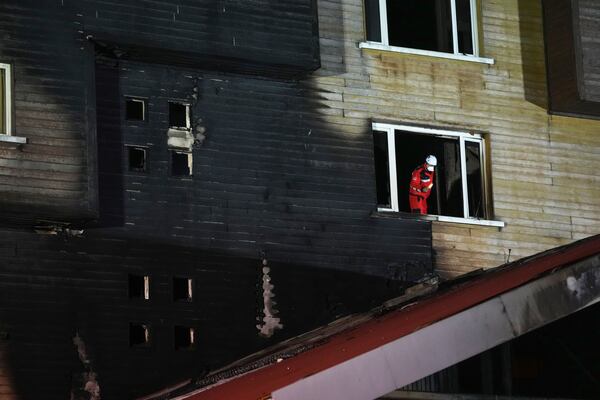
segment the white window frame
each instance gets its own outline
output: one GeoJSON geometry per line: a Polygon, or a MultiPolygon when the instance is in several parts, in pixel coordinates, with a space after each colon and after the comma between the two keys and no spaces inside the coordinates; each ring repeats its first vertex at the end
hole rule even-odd
{"type": "MultiPolygon", "coordinates": [[[[422,217],[425,219],[431,219],[444,222],[466,223],[478,225],[501,227],[505,226],[505,222],[499,221],[487,220],[469,216],[468,191],[466,164],[466,149],[465,145],[467,142],[478,143],[482,162],[481,169],[483,177],[486,173],[486,169],[485,162],[486,158],[484,140],[480,134],[467,132],[400,124],[378,123],[376,122],[372,124],[372,130],[385,133],[387,138],[390,192],[390,207],[378,207],[376,211],[383,212],[399,212],[398,191],[395,142],[396,130],[431,135],[435,137],[445,137],[458,138],[459,142],[461,162],[461,180],[463,195],[463,217],[453,217],[449,216],[428,214],[422,217]]],[[[487,187],[486,182],[482,182],[483,186],[483,196],[486,197],[487,187]]]]}
{"type": "Polygon", "coordinates": [[[366,41],[359,44],[359,48],[389,51],[412,54],[476,62],[488,64],[494,64],[494,60],[490,58],[481,57],[479,43],[479,30],[477,0],[470,0],[471,25],[473,54],[465,54],[459,52],[458,41],[458,31],[456,9],[456,0],[450,0],[451,8],[453,47],[453,53],[394,46],[389,44],[387,9],[387,0],[379,0],[379,11],[381,35],[381,42],[366,41]]]}
{"type": "Polygon", "coordinates": [[[4,96],[5,100],[5,113],[4,117],[6,124],[6,131],[0,133],[6,136],[12,136],[12,72],[11,65],[9,64],[0,63],[0,70],[4,70],[5,77],[4,88],[5,92],[4,96]]]}
{"type": "Polygon", "coordinates": [[[6,132],[0,132],[0,141],[12,145],[20,145],[28,143],[25,137],[14,136],[13,111],[13,89],[12,68],[11,64],[0,63],[0,69],[4,71],[5,77],[4,87],[5,109],[4,117],[6,122],[6,132]]]}

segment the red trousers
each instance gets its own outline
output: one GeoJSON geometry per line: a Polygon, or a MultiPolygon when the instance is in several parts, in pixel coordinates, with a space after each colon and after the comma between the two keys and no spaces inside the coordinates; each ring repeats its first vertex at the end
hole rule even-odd
{"type": "Polygon", "coordinates": [[[409,194],[409,201],[411,212],[414,213],[427,214],[427,200],[428,199],[423,196],[413,194],[409,194]]]}

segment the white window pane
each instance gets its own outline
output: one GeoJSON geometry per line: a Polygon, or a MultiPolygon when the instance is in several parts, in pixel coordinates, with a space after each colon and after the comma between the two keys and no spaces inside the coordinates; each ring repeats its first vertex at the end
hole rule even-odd
{"type": "Polygon", "coordinates": [[[5,134],[7,133],[6,124],[6,92],[5,94],[6,88],[6,74],[4,69],[0,69],[0,133],[5,134]]]}
{"type": "Polygon", "coordinates": [[[483,180],[481,164],[481,158],[480,143],[467,141],[465,142],[466,157],[467,183],[468,189],[469,213],[469,217],[481,218],[485,218],[485,207],[483,187],[483,180]]]}
{"type": "Polygon", "coordinates": [[[394,46],[453,53],[452,24],[450,0],[387,0],[387,13],[389,44],[394,46]]]}
{"type": "Polygon", "coordinates": [[[474,54],[473,49],[473,41],[471,15],[471,0],[456,0],[457,16],[458,43],[459,53],[468,54],[474,54]]]}

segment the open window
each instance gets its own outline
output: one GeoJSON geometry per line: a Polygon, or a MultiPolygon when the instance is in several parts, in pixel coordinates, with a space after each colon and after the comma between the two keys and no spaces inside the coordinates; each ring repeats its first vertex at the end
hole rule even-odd
{"type": "Polygon", "coordinates": [[[477,10],[477,0],[365,0],[365,14],[367,37],[367,41],[398,49],[414,49],[433,52],[472,56],[479,57],[477,10]]]}
{"type": "Polygon", "coordinates": [[[173,277],[173,301],[191,302],[193,299],[193,279],[191,278],[173,277]]]}
{"type": "Polygon", "coordinates": [[[150,277],[146,275],[138,275],[130,274],[128,278],[129,298],[133,299],[150,300],[150,277]]]}
{"type": "Polygon", "coordinates": [[[196,345],[196,332],[194,328],[186,326],[174,326],[174,346],[176,350],[188,349],[189,350],[194,349],[196,345]]]}
{"type": "Polygon", "coordinates": [[[129,341],[130,347],[146,347],[150,346],[150,342],[151,338],[150,333],[150,329],[149,325],[145,324],[137,323],[130,323],[129,330],[129,341]]]}
{"type": "Polygon", "coordinates": [[[176,129],[190,129],[190,106],[187,104],[175,102],[169,102],[169,127],[176,129]]]}
{"type": "Polygon", "coordinates": [[[191,176],[193,169],[193,159],[192,154],[188,152],[183,152],[171,150],[171,172],[172,176],[191,176]]]}
{"type": "Polygon", "coordinates": [[[146,172],[146,149],[141,147],[133,146],[126,146],[128,155],[128,163],[129,171],[142,172],[146,172]]]}
{"type": "Polygon", "coordinates": [[[408,196],[412,172],[423,163],[429,154],[437,157],[438,165],[435,170],[434,185],[428,200],[428,213],[434,215],[466,219],[490,219],[490,212],[486,200],[484,139],[478,134],[412,126],[374,123],[373,128],[374,149],[378,210],[383,211],[410,212],[408,196]]]}
{"type": "Polygon", "coordinates": [[[147,108],[145,99],[140,98],[126,97],[125,100],[125,108],[126,119],[129,121],[146,121],[146,110],[147,108]]]}
{"type": "Polygon", "coordinates": [[[12,135],[12,117],[11,105],[12,101],[11,99],[12,95],[11,90],[11,66],[8,64],[0,64],[0,134],[5,135],[12,135]]]}

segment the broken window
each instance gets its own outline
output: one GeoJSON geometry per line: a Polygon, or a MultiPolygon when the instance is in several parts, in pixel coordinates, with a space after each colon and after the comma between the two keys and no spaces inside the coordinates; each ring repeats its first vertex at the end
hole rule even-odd
{"type": "Polygon", "coordinates": [[[130,347],[147,346],[150,344],[150,327],[146,324],[141,324],[131,323],[129,329],[130,333],[129,344],[130,342],[130,347]]]}
{"type": "Polygon", "coordinates": [[[427,202],[429,214],[453,217],[483,219],[488,218],[485,199],[484,170],[484,155],[483,138],[478,134],[421,127],[374,123],[373,130],[375,151],[374,155],[376,177],[378,210],[383,211],[395,211],[410,212],[409,199],[409,184],[414,170],[419,166],[423,165],[428,154],[437,157],[437,165],[435,169],[434,184],[427,202]]]}
{"type": "Polygon", "coordinates": [[[132,121],[144,121],[146,118],[146,100],[138,98],[127,97],[125,100],[126,106],[126,119],[132,121]]]}
{"type": "Polygon", "coordinates": [[[190,109],[189,105],[182,103],[173,102],[169,102],[169,125],[171,128],[190,129],[190,109]]]}
{"type": "Polygon", "coordinates": [[[477,25],[477,0],[365,0],[365,15],[367,35],[367,40],[389,46],[458,54],[462,54],[478,56],[477,25]]]}
{"type": "Polygon", "coordinates": [[[150,300],[150,276],[134,275],[129,274],[129,299],[137,299],[150,300]]]}
{"type": "Polygon", "coordinates": [[[0,64],[0,134],[11,135],[12,130],[11,123],[11,94],[11,68],[9,64],[0,64]]]}
{"type": "Polygon", "coordinates": [[[190,278],[186,278],[175,277],[173,280],[173,301],[182,301],[191,302],[193,297],[193,280],[190,278]]]}
{"type": "Polygon", "coordinates": [[[132,146],[128,146],[128,160],[129,170],[132,171],[142,172],[146,171],[146,149],[144,148],[132,146]]]}
{"type": "Polygon", "coordinates": [[[171,151],[171,171],[173,176],[188,176],[192,175],[192,165],[193,159],[191,153],[174,151],[171,151]]]}
{"type": "Polygon", "coordinates": [[[195,335],[196,333],[194,328],[183,326],[174,326],[174,346],[176,350],[183,349],[193,349],[196,343],[196,339],[195,335]]]}

